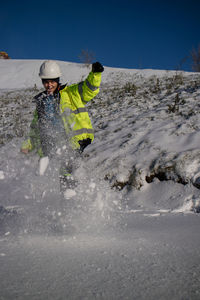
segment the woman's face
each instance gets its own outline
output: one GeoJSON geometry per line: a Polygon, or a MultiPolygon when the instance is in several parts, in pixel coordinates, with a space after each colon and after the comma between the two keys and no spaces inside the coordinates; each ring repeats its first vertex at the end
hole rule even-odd
{"type": "Polygon", "coordinates": [[[49,79],[45,80],[43,82],[44,87],[48,94],[53,94],[56,90],[58,86],[58,83],[56,81],[49,79]]]}

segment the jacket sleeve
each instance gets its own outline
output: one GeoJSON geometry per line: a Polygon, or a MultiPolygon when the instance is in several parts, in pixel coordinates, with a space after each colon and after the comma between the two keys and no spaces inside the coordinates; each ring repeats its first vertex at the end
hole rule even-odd
{"type": "Polygon", "coordinates": [[[33,119],[31,123],[29,132],[28,137],[22,144],[21,149],[26,149],[30,151],[31,151],[36,148],[39,149],[40,145],[40,137],[38,123],[38,115],[36,110],[35,109],[33,119]]]}
{"type": "Polygon", "coordinates": [[[99,93],[99,89],[101,81],[101,73],[99,72],[95,72],[97,73],[90,72],[88,76],[85,81],[80,82],[78,85],[78,91],[81,97],[81,99],[84,104],[91,100],[92,99],[99,93]]]}

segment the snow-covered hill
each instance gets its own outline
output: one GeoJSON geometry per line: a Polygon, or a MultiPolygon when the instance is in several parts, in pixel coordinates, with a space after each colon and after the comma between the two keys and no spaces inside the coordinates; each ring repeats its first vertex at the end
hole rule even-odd
{"type": "MultiPolygon", "coordinates": [[[[59,154],[51,160],[43,176],[39,176],[39,159],[36,152],[26,156],[20,152],[20,146],[29,129],[34,107],[31,99],[43,87],[37,75],[41,61],[0,60],[0,185],[0,281],[1,299],[124,299],[199,299],[199,252],[200,170],[200,75],[193,73],[152,70],[130,70],[106,68],[102,76],[101,92],[88,106],[95,131],[95,142],[86,149],[82,158],[77,161],[78,167],[75,175],[78,182],[75,199],[60,197],[58,173],[62,161],[59,154]]],[[[84,65],[65,62],[59,62],[63,73],[62,82],[73,83],[83,80],[90,70],[84,65]]]]}
{"type": "MultiPolygon", "coordinates": [[[[118,190],[127,208],[138,211],[143,210],[151,210],[157,213],[173,211],[189,211],[199,207],[200,168],[200,121],[199,117],[200,109],[200,75],[193,73],[152,70],[130,70],[106,68],[102,78],[101,92],[89,105],[89,110],[96,133],[95,143],[86,149],[85,156],[85,161],[90,167],[91,171],[95,171],[99,177],[105,179],[113,189],[118,190]]],[[[42,86],[37,72],[42,61],[1,60],[0,64],[1,112],[1,131],[2,155],[6,151],[9,141],[11,146],[13,137],[23,138],[27,132],[32,116],[34,105],[31,101],[34,96],[42,86]]],[[[59,62],[63,74],[62,81],[70,84],[85,79],[90,69],[84,65],[64,62],[59,62]]],[[[5,181],[6,176],[10,176],[9,169],[4,160],[1,172],[5,181]]],[[[20,156],[17,150],[16,156],[20,156]]]]}

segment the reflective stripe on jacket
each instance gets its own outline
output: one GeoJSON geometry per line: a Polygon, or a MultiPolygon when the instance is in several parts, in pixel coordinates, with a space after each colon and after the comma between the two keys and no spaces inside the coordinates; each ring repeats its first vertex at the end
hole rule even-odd
{"type": "MultiPolygon", "coordinates": [[[[86,109],[85,104],[92,99],[99,93],[99,89],[101,81],[101,73],[96,73],[90,72],[86,80],[77,84],[66,86],[59,91],[60,97],[59,109],[63,122],[66,133],[68,135],[73,149],[77,149],[80,148],[79,141],[89,138],[93,141],[94,139],[94,134],[92,124],[88,113],[86,109]]],[[[31,124],[31,130],[29,134],[30,138],[22,144],[22,149],[26,149],[31,150],[38,147],[38,127],[36,123],[38,123],[38,116],[36,110],[33,120],[31,124]]]]}

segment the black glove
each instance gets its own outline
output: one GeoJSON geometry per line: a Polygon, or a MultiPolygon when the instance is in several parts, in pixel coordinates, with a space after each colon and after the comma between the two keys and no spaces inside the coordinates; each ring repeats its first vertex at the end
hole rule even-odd
{"type": "Polygon", "coordinates": [[[103,72],[104,71],[104,67],[100,64],[102,63],[96,62],[92,64],[92,72],[95,72],[93,73],[98,72],[103,72]]]}
{"type": "Polygon", "coordinates": [[[83,152],[86,147],[90,144],[91,144],[92,140],[89,138],[82,140],[79,141],[80,146],[80,150],[79,150],[81,154],[83,152]]]}

